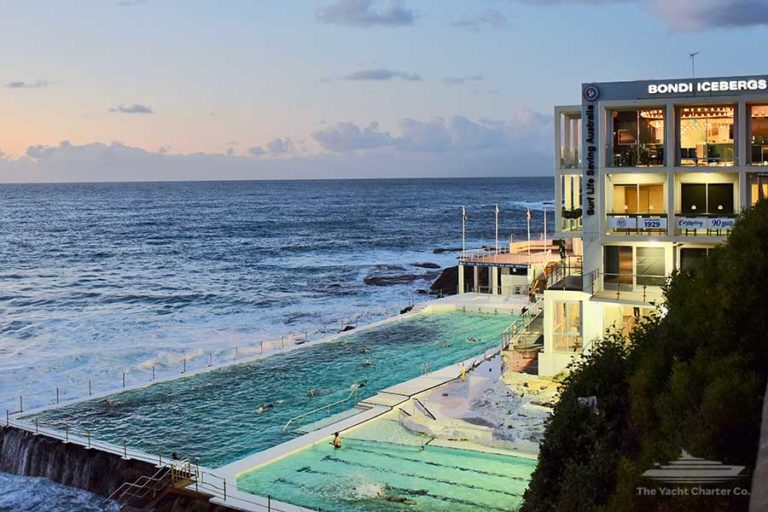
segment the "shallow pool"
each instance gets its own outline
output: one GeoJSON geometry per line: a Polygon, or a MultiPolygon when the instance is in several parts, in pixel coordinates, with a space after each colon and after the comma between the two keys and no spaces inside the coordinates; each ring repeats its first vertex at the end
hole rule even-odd
{"type": "Polygon", "coordinates": [[[244,491],[315,509],[331,510],[335,512],[388,511],[406,510],[424,512],[441,511],[462,512],[491,511],[508,512],[518,508],[536,464],[534,460],[435,445],[429,438],[413,434],[391,418],[373,421],[352,430],[343,437],[342,449],[335,450],[330,443],[321,443],[244,475],[238,479],[238,488],[244,491]]]}
{"type": "Polygon", "coordinates": [[[358,400],[374,395],[380,390],[421,375],[426,363],[433,370],[470,358],[501,342],[500,333],[515,319],[511,315],[458,312],[423,312],[408,318],[346,335],[335,341],[312,346],[250,362],[117,394],[109,398],[119,405],[107,410],[100,401],[89,401],[37,414],[41,425],[62,429],[67,425],[72,433],[91,432],[95,438],[122,445],[124,439],[129,447],[167,456],[174,452],[183,457],[198,457],[201,464],[216,468],[288,440],[293,434],[284,434],[282,430],[287,421],[297,415],[349,396],[351,385],[367,380],[367,386],[361,389],[358,400]],[[318,390],[318,397],[308,397],[309,389],[318,390]],[[257,412],[265,403],[272,406],[264,412],[257,412]],[[470,343],[467,338],[478,338],[470,343]]]}

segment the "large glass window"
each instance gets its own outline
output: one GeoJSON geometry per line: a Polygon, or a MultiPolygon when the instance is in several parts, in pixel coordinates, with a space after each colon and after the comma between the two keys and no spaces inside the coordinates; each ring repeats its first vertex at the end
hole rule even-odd
{"type": "Polygon", "coordinates": [[[562,352],[576,352],[581,351],[583,338],[581,332],[581,302],[556,302],[554,305],[554,317],[553,340],[554,350],[562,352]]]}
{"type": "Polygon", "coordinates": [[[707,254],[709,249],[703,248],[688,248],[680,248],[680,270],[691,270],[695,269],[707,254]]]}
{"type": "Polygon", "coordinates": [[[733,183],[713,183],[709,184],[689,183],[683,183],[681,186],[681,214],[690,216],[705,215],[732,215],[734,212],[734,187],[733,183]]]}
{"type": "Polygon", "coordinates": [[[575,175],[565,174],[561,176],[560,188],[562,197],[561,212],[561,227],[563,231],[580,231],[582,227],[581,175],[575,175]]]}
{"type": "Polygon", "coordinates": [[[660,108],[650,109],[622,110],[612,112],[613,130],[613,140],[611,152],[614,167],[660,166],[664,164],[664,110],[660,108]]]}
{"type": "Polygon", "coordinates": [[[760,200],[768,199],[768,174],[749,175],[751,205],[753,206],[760,200]]]}
{"type": "Polygon", "coordinates": [[[604,288],[611,290],[631,290],[633,281],[633,252],[631,246],[604,246],[604,288]]]}
{"type": "Polygon", "coordinates": [[[653,313],[654,309],[646,307],[630,306],[606,306],[604,310],[604,327],[607,329],[615,329],[620,330],[625,337],[628,337],[635,329],[642,319],[653,313]]]}
{"type": "Polygon", "coordinates": [[[665,204],[663,190],[663,184],[622,184],[613,186],[613,214],[660,214],[665,213],[665,204]]]}
{"type": "Polygon", "coordinates": [[[750,163],[754,165],[768,165],[768,106],[751,106],[751,154],[750,163]]]}
{"type": "Polygon", "coordinates": [[[717,106],[685,107],[679,110],[679,137],[680,145],[679,150],[680,166],[710,166],[733,165],[735,156],[734,141],[735,111],[734,106],[721,105],[717,106]]]}
{"type": "Polygon", "coordinates": [[[659,247],[637,247],[636,252],[636,285],[661,286],[665,283],[665,252],[663,248],[659,247]]]}

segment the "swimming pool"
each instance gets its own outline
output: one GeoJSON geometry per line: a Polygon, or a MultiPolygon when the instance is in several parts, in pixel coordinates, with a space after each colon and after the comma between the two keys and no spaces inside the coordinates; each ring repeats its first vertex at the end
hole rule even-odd
{"type": "Polygon", "coordinates": [[[314,509],[331,510],[336,512],[389,511],[408,510],[418,512],[475,512],[479,510],[507,512],[518,508],[536,464],[536,460],[436,445],[437,441],[406,431],[395,417],[373,420],[344,434],[342,448],[336,451],[329,443],[320,443],[238,477],[238,489],[263,496],[268,494],[278,500],[314,509]]]}
{"type": "Polygon", "coordinates": [[[140,389],[123,392],[109,397],[119,405],[106,410],[100,400],[86,401],[37,414],[40,425],[63,430],[66,425],[72,435],[90,433],[97,439],[152,453],[167,456],[174,452],[184,457],[199,458],[201,465],[218,467],[286,441],[297,434],[286,434],[281,431],[288,420],[297,415],[349,396],[351,385],[367,380],[367,385],[360,390],[358,400],[374,395],[380,390],[421,375],[426,362],[434,370],[469,358],[499,344],[501,332],[516,318],[505,314],[483,314],[475,312],[425,312],[343,336],[336,340],[197,375],[159,383],[140,389]],[[308,397],[309,389],[318,390],[318,397],[308,397]],[[261,414],[257,410],[266,404],[273,406],[261,414]],[[476,342],[469,342],[467,338],[477,338],[476,342]]]}

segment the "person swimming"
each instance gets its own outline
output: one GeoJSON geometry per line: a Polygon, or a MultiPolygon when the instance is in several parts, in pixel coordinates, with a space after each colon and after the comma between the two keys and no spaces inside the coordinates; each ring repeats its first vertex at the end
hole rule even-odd
{"type": "Polygon", "coordinates": [[[119,402],[107,399],[102,400],[105,409],[111,409],[117,407],[119,404],[119,402]]]}
{"type": "Polygon", "coordinates": [[[364,354],[366,353],[369,353],[371,350],[368,346],[364,347],[359,351],[364,354]]]}
{"type": "Polygon", "coordinates": [[[272,404],[270,402],[259,407],[256,411],[259,414],[261,414],[273,408],[275,406],[272,404]]]}
{"type": "Polygon", "coordinates": [[[363,380],[350,386],[350,387],[352,390],[356,390],[367,386],[368,382],[367,380],[363,380]]]}
{"type": "Polygon", "coordinates": [[[332,442],[334,449],[340,449],[342,445],[342,441],[339,433],[337,431],[335,434],[334,432],[334,437],[332,442]]]}
{"type": "Polygon", "coordinates": [[[372,360],[368,359],[366,359],[366,360],[362,362],[362,366],[365,367],[369,367],[373,365],[374,363],[372,360]]]}
{"type": "Polygon", "coordinates": [[[319,391],[316,389],[312,388],[307,392],[307,396],[311,398],[319,396],[319,391]]]}

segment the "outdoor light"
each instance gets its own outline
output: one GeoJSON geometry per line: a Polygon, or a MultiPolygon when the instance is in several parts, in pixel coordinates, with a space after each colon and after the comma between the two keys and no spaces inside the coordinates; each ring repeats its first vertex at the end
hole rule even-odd
{"type": "Polygon", "coordinates": [[[697,209],[696,205],[691,205],[691,210],[695,211],[697,209]]]}

